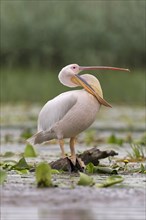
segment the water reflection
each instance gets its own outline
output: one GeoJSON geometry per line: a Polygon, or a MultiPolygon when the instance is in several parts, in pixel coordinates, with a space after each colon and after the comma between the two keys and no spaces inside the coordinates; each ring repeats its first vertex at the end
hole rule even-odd
{"type": "Polygon", "coordinates": [[[22,207],[16,208],[13,207],[9,208],[2,208],[1,211],[1,220],[41,220],[95,220],[95,219],[92,215],[92,214],[89,210],[81,209],[64,209],[60,210],[54,209],[51,210],[47,209],[38,209],[34,207],[35,208],[27,208],[29,207],[21,208],[22,207]]]}
{"type": "Polygon", "coordinates": [[[17,207],[19,208],[13,207],[1,208],[1,220],[118,220],[116,219],[121,220],[125,219],[132,220],[145,220],[145,211],[144,207],[139,208],[133,207],[111,207],[110,206],[92,207],[88,206],[84,208],[79,208],[75,207],[71,209],[66,208],[60,209],[55,208],[51,209],[51,207],[48,209],[44,208],[31,207],[33,208],[25,207],[17,207]]]}
{"type": "Polygon", "coordinates": [[[43,219],[44,220],[49,220],[47,219],[52,220],[95,220],[95,219],[91,211],[90,210],[80,209],[74,208],[76,209],[66,209],[68,208],[61,210],[56,210],[54,209],[50,211],[45,210],[41,210],[39,213],[39,220],[43,219]]]}

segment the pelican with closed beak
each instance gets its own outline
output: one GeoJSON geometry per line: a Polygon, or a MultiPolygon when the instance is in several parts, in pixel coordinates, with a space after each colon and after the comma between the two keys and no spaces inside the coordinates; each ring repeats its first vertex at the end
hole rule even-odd
{"type": "Polygon", "coordinates": [[[69,87],[76,87],[80,86],[84,88],[80,90],[74,90],[62,93],[53,99],[48,101],[41,110],[39,114],[38,121],[38,132],[28,139],[28,142],[33,145],[40,144],[48,141],[54,139],[58,139],[61,150],[62,156],[63,158],[66,157],[64,149],[64,138],[70,138],[70,145],[71,155],[70,159],[74,165],[76,164],[75,143],[75,139],[77,135],[86,129],[95,121],[97,113],[99,110],[101,105],[108,107],[112,106],[103,98],[103,94],[100,83],[96,77],[92,75],[88,74],[79,75],[80,72],[84,70],[109,70],[126,71],[130,71],[127,69],[113,67],[95,66],[88,67],[84,66],[80,66],[77,64],[71,64],[64,67],[60,72],[58,76],[59,79],[62,84],[69,87]]]}

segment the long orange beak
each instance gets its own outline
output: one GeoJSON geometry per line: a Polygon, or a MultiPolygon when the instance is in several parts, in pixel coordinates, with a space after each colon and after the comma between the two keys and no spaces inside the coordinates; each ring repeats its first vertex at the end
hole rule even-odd
{"type": "Polygon", "coordinates": [[[111,70],[122,71],[126,71],[130,72],[130,70],[128,69],[115,67],[101,66],[81,66],[79,67],[80,71],[87,70],[111,70]]]}
{"type": "Polygon", "coordinates": [[[78,85],[81,86],[87,91],[96,97],[100,104],[101,104],[108,107],[112,107],[106,100],[101,97],[100,96],[92,87],[89,83],[82,78],[83,77],[77,74],[76,74],[72,77],[72,81],[78,85]]]}
{"type": "MultiPolygon", "coordinates": [[[[72,81],[78,85],[82,86],[84,88],[90,93],[96,97],[99,102],[103,105],[107,106],[108,107],[113,107],[110,104],[97,93],[88,82],[83,79],[81,75],[76,74],[72,77],[72,81]]],[[[90,66],[92,67],[86,66],[80,66],[79,69],[80,71],[87,70],[113,70],[122,71],[126,71],[130,72],[130,70],[129,69],[114,67],[98,66],[90,66]]]]}

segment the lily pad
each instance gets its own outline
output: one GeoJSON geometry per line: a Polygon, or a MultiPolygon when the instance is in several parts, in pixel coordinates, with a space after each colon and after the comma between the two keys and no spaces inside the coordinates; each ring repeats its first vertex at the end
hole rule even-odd
{"type": "Polygon", "coordinates": [[[22,157],[18,162],[17,164],[12,167],[12,169],[17,170],[23,170],[31,168],[30,167],[27,163],[24,157],[22,157]]]}
{"type": "Polygon", "coordinates": [[[6,171],[0,169],[0,184],[3,184],[7,177],[7,175],[6,171]]]}
{"type": "Polygon", "coordinates": [[[117,170],[116,169],[108,168],[110,167],[100,166],[94,166],[93,163],[89,163],[86,167],[87,172],[92,174],[95,173],[111,174],[118,174],[117,170]]]}
{"type": "Polygon", "coordinates": [[[47,163],[41,162],[43,163],[38,164],[37,168],[36,166],[36,171],[35,171],[37,186],[42,188],[47,187],[52,187],[53,185],[51,178],[51,169],[50,165],[47,164],[47,163]]]}
{"type": "Polygon", "coordinates": [[[17,161],[13,160],[5,160],[4,162],[3,160],[2,166],[1,164],[2,169],[9,171],[13,169],[13,168],[17,163],[17,161]]]}
{"type": "Polygon", "coordinates": [[[63,171],[61,171],[55,169],[51,169],[51,174],[59,174],[63,171]]]}
{"type": "Polygon", "coordinates": [[[80,173],[80,178],[78,182],[78,185],[86,186],[90,186],[94,185],[94,181],[93,178],[85,174],[80,172],[79,175],[80,173]]]}
{"type": "Polygon", "coordinates": [[[124,178],[121,176],[114,175],[109,177],[102,183],[98,184],[96,184],[96,187],[100,188],[104,187],[108,187],[122,182],[124,181],[124,178]]]}
{"type": "Polygon", "coordinates": [[[24,152],[24,157],[37,157],[37,154],[32,145],[28,144],[29,145],[26,145],[24,152]]]}
{"type": "Polygon", "coordinates": [[[8,151],[4,153],[3,156],[4,157],[11,157],[15,155],[15,153],[10,151],[8,151]]]}
{"type": "Polygon", "coordinates": [[[29,170],[25,169],[21,170],[16,170],[17,173],[21,175],[25,174],[29,174],[29,170]]]}

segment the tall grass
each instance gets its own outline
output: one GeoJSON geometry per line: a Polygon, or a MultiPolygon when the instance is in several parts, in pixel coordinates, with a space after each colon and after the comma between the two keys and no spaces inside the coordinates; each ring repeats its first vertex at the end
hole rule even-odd
{"type": "MultiPolygon", "coordinates": [[[[64,86],[59,82],[57,74],[58,71],[53,71],[24,69],[18,69],[14,70],[6,69],[1,69],[1,102],[39,102],[43,103],[57,95],[63,92],[71,89],[64,86]]],[[[122,72],[116,72],[100,71],[100,73],[92,72],[99,80],[101,84],[104,93],[104,97],[111,103],[129,104],[135,104],[144,105],[145,101],[145,78],[144,71],[131,71],[130,73],[122,72]]]]}

